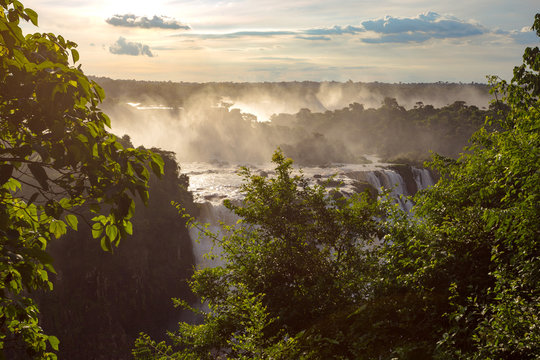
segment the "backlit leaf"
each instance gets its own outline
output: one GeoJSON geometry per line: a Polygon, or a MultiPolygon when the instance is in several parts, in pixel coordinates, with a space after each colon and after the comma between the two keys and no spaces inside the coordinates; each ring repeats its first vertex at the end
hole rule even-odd
{"type": "Polygon", "coordinates": [[[106,233],[110,240],[113,241],[115,240],[118,235],[118,230],[116,226],[111,224],[110,224],[106,226],[106,233]]]}
{"type": "Polygon", "coordinates": [[[65,220],[68,226],[70,226],[73,230],[77,231],[78,225],[78,220],[76,216],[71,214],[67,214],[69,215],[66,215],[65,220]]]}
{"type": "Polygon", "coordinates": [[[59,347],[58,347],[60,342],[58,338],[54,336],[48,336],[48,340],[50,344],[53,349],[54,350],[58,351],[59,347]]]}

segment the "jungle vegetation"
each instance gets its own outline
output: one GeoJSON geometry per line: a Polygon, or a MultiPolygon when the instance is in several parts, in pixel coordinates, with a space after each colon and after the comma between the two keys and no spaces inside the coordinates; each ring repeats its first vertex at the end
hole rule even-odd
{"type": "MultiPolygon", "coordinates": [[[[155,340],[154,330],[137,338],[132,355],[137,359],[528,359],[540,359],[540,246],[540,49],[528,47],[510,82],[491,77],[491,90],[497,100],[485,111],[457,102],[436,114],[442,119],[454,119],[444,114],[455,112],[471,118],[471,123],[485,122],[479,129],[456,120],[460,136],[471,133],[470,145],[460,154],[449,152],[433,156],[430,165],[442,175],[435,186],[416,195],[412,216],[404,213],[390,201],[378,200],[363,193],[348,198],[329,196],[324,184],[312,185],[303,176],[292,173],[292,162],[281,150],[273,153],[276,175],[267,177],[242,169],[244,199],[239,203],[225,202],[242,220],[235,226],[224,228],[225,236],[215,238],[223,250],[224,265],[195,271],[188,285],[203,304],[196,308],[189,295],[180,294],[175,305],[194,311],[199,320],[180,322],[165,341],[155,340]]],[[[37,22],[37,14],[15,0],[2,0],[0,16],[0,294],[0,358],[55,359],[60,341],[41,327],[43,318],[72,321],[68,313],[51,312],[41,318],[36,300],[44,291],[53,293],[53,277],[59,286],[58,297],[41,297],[42,304],[64,300],[62,286],[74,280],[66,276],[60,281],[53,265],[53,256],[73,271],[69,257],[85,249],[87,238],[96,238],[102,249],[125,258],[146,254],[147,258],[130,263],[137,290],[163,295],[158,276],[149,272],[166,263],[148,259],[160,252],[149,246],[144,238],[132,238],[134,243],[143,243],[141,252],[120,249],[120,241],[133,233],[135,203],[149,204],[149,187],[159,176],[166,179],[157,198],[171,197],[177,208],[196,214],[186,184],[169,152],[134,147],[109,132],[110,120],[99,108],[105,92],[74,65],[78,60],[76,44],[53,34],[22,34],[19,21],[37,22]],[[48,246],[61,236],[68,253],[67,257],[48,246]],[[87,223],[86,235],[73,234],[87,223]]],[[[119,265],[104,259],[107,276],[95,267],[72,274],[96,275],[95,280],[106,279],[111,286],[96,286],[95,292],[77,294],[83,298],[90,295],[106,300],[110,297],[144,307],[150,300],[129,299],[115,274],[119,265]]],[[[420,125],[434,109],[418,104],[417,108],[406,110],[389,97],[376,112],[385,116],[392,129],[400,116],[420,125]]],[[[324,115],[346,123],[351,113],[357,112],[363,126],[370,123],[371,110],[355,105],[324,115]]],[[[165,233],[159,234],[166,261],[192,261],[181,245],[172,246],[165,233]]],[[[143,234],[155,233],[151,221],[166,228],[172,207],[139,220],[143,234]]],[[[292,124],[318,128],[320,114],[301,110],[292,124]]],[[[86,301],[88,306],[95,306],[97,314],[113,314],[105,302],[86,301]]],[[[125,329],[133,330],[132,315],[127,309],[119,316],[125,329]]],[[[245,121],[253,120],[225,107],[223,111],[245,121]]],[[[540,37],[540,14],[536,14],[533,28],[540,37]]],[[[191,272],[180,265],[178,283],[191,272]]],[[[82,259],[97,261],[94,255],[82,259]]],[[[110,317],[96,319],[106,323],[110,317]]]]}

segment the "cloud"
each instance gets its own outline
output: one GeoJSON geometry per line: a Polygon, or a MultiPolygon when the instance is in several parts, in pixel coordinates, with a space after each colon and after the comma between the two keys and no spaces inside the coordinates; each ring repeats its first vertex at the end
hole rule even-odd
{"type": "Polygon", "coordinates": [[[494,30],[474,22],[461,19],[448,15],[443,15],[429,11],[413,17],[400,17],[386,16],[382,18],[363,21],[356,25],[337,25],[330,27],[303,29],[269,30],[250,30],[225,33],[186,33],[172,35],[188,38],[206,40],[223,40],[243,38],[259,39],[279,36],[310,41],[328,42],[343,36],[355,36],[359,41],[369,44],[397,43],[408,44],[420,43],[435,39],[461,39],[484,35],[492,35],[506,37],[520,44],[527,44],[534,43],[537,39],[534,33],[528,29],[510,31],[494,30]]]}
{"type": "Polygon", "coordinates": [[[355,34],[366,31],[363,28],[359,27],[352,26],[336,26],[329,28],[310,29],[303,31],[304,34],[309,35],[320,35],[318,36],[327,35],[336,35],[351,34],[355,34]]]}
{"type": "Polygon", "coordinates": [[[490,31],[481,25],[464,21],[451,16],[442,16],[434,12],[428,12],[412,18],[398,18],[390,16],[374,20],[365,21],[361,23],[364,29],[378,34],[379,38],[367,38],[363,39],[364,42],[371,43],[400,42],[423,42],[432,39],[459,38],[485,34],[490,31]]]}
{"type": "Polygon", "coordinates": [[[518,43],[524,45],[531,45],[538,44],[538,37],[536,33],[532,31],[521,31],[517,32],[517,31],[511,33],[511,37],[518,43]]]}
{"type": "Polygon", "coordinates": [[[266,37],[285,36],[294,36],[297,38],[307,40],[332,40],[328,35],[333,35],[356,34],[365,30],[361,28],[352,26],[335,26],[330,28],[319,28],[304,30],[291,30],[247,31],[241,31],[229,33],[189,33],[172,35],[179,37],[186,37],[204,39],[232,39],[248,37],[262,38],[266,37]]]}
{"type": "Polygon", "coordinates": [[[497,30],[493,33],[500,35],[508,36],[511,38],[517,43],[521,45],[534,45],[538,43],[538,37],[536,33],[529,27],[525,27],[518,31],[517,30],[511,31],[497,30]]]}
{"type": "Polygon", "coordinates": [[[113,45],[109,47],[109,51],[114,54],[123,55],[129,55],[134,56],[145,55],[150,57],[154,56],[150,49],[148,45],[144,45],[140,43],[128,42],[124,37],[120,37],[113,45]]]}
{"type": "Polygon", "coordinates": [[[308,40],[317,41],[321,41],[319,40],[327,41],[331,40],[331,38],[327,36],[302,36],[300,35],[295,37],[298,39],[308,40]]]}
{"type": "Polygon", "coordinates": [[[214,33],[208,34],[204,33],[194,34],[193,33],[187,34],[177,34],[172,36],[183,37],[187,37],[205,39],[233,39],[247,37],[268,37],[288,35],[294,35],[298,33],[294,31],[238,31],[240,32],[226,33],[214,33]]]}
{"type": "Polygon", "coordinates": [[[152,49],[154,50],[167,51],[176,50],[176,48],[175,47],[167,46],[153,46],[152,49]]]}
{"type": "Polygon", "coordinates": [[[191,28],[187,25],[183,24],[172,18],[164,16],[159,16],[159,17],[155,15],[150,19],[144,16],[142,17],[136,16],[132,14],[126,14],[124,15],[115,15],[112,17],[105,20],[108,24],[115,26],[126,27],[137,27],[147,29],[151,28],[172,29],[178,30],[179,29],[189,30],[191,28]]]}
{"type": "Polygon", "coordinates": [[[416,42],[418,43],[428,41],[431,37],[426,34],[420,34],[402,33],[400,34],[390,34],[375,38],[364,38],[361,40],[365,43],[371,44],[394,43],[405,43],[416,42]]]}

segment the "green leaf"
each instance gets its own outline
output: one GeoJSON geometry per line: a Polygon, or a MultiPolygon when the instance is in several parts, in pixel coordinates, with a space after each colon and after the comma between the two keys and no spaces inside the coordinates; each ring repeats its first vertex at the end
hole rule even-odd
{"type": "Polygon", "coordinates": [[[58,338],[54,336],[48,336],[48,340],[50,344],[53,349],[54,350],[58,351],[59,350],[59,346],[58,348],[60,342],[58,338]]]}
{"type": "Polygon", "coordinates": [[[11,191],[14,192],[21,188],[21,186],[20,182],[13,178],[11,178],[5,183],[5,187],[11,191]]]}
{"type": "Polygon", "coordinates": [[[88,143],[88,139],[85,135],[81,134],[78,134],[77,137],[82,143],[88,143]]]}
{"type": "Polygon", "coordinates": [[[152,161],[150,163],[152,170],[156,176],[161,177],[163,173],[163,167],[160,167],[156,162],[152,161]]]}
{"type": "Polygon", "coordinates": [[[99,223],[94,223],[92,227],[92,234],[93,238],[97,238],[102,234],[103,230],[103,226],[99,223]]]}
{"type": "Polygon", "coordinates": [[[29,8],[27,8],[26,7],[25,12],[30,18],[31,23],[32,22],[34,26],[38,26],[38,14],[33,10],[29,8]]]}
{"type": "Polygon", "coordinates": [[[161,156],[155,153],[152,153],[151,156],[152,160],[151,165],[156,175],[160,175],[163,174],[164,170],[164,162],[161,156]],[[154,163],[158,168],[160,170],[156,170],[154,167],[154,163]]]}
{"type": "Polygon", "coordinates": [[[97,95],[102,102],[105,98],[105,94],[104,90],[97,84],[98,83],[92,82],[94,86],[94,89],[97,95]]]}
{"type": "Polygon", "coordinates": [[[133,233],[133,226],[131,222],[129,221],[124,221],[124,229],[127,234],[132,235],[133,233]]]}
{"type": "Polygon", "coordinates": [[[110,117],[104,113],[101,113],[101,118],[102,118],[105,125],[110,128],[111,126],[111,124],[110,117]]]}
{"type": "Polygon", "coordinates": [[[79,59],[79,54],[77,50],[75,49],[71,49],[72,56],[73,58],[73,62],[76,63],[79,59]]]}
{"type": "Polygon", "coordinates": [[[112,245],[110,239],[106,236],[105,236],[101,238],[101,242],[100,243],[101,247],[104,251],[111,252],[112,250],[112,245]]]}
{"type": "Polygon", "coordinates": [[[114,241],[118,235],[118,230],[116,226],[111,224],[110,224],[106,226],[106,231],[105,229],[106,234],[111,241],[114,241]]]}
{"type": "Polygon", "coordinates": [[[105,224],[108,220],[109,219],[105,216],[103,215],[99,215],[94,217],[90,220],[97,222],[99,221],[101,224],[105,224]]]}
{"type": "Polygon", "coordinates": [[[47,281],[49,280],[47,271],[45,270],[38,270],[38,272],[40,276],[43,281],[47,281]]]}
{"type": "Polygon", "coordinates": [[[73,207],[71,203],[69,198],[65,197],[58,201],[58,204],[64,209],[69,209],[73,207]]]}
{"type": "Polygon", "coordinates": [[[58,238],[66,233],[66,224],[62,221],[57,220],[53,220],[50,224],[49,227],[49,231],[57,238],[58,238]]]}
{"type": "Polygon", "coordinates": [[[16,22],[9,22],[5,25],[7,25],[10,31],[15,37],[17,41],[22,43],[25,41],[24,36],[21,29],[16,22]]]}
{"type": "Polygon", "coordinates": [[[68,226],[70,226],[73,230],[77,231],[78,225],[78,220],[76,216],[71,214],[67,214],[69,215],[66,215],[65,220],[68,226]]]}

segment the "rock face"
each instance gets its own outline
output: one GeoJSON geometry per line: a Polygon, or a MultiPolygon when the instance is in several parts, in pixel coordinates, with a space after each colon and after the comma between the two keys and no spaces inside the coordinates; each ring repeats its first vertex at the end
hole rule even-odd
{"type": "Polygon", "coordinates": [[[406,165],[396,164],[398,165],[393,165],[389,168],[395,171],[400,175],[404,182],[406,186],[406,195],[414,195],[419,189],[413,173],[413,169],[410,165],[406,165]]]}
{"type": "Polygon", "coordinates": [[[363,180],[359,180],[352,183],[355,188],[357,193],[367,192],[371,198],[375,199],[378,195],[378,190],[371,184],[367,181],[363,180]]]}
{"type": "Polygon", "coordinates": [[[175,297],[190,300],[192,296],[187,284],[195,266],[190,238],[184,222],[170,202],[172,200],[182,203],[188,210],[194,210],[192,196],[187,192],[188,178],[179,176],[176,162],[169,153],[162,153],[166,162],[164,179],[151,178],[150,197],[148,208],[139,202],[136,206],[136,214],[133,219],[134,235],[123,240],[113,254],[102,252],[98,240],[92,239],[90,229],[80,222],[78,232],[73,232],[51,245],[50,252],[54,259],[57,272],[54,281],[54,291],[41,295],[39,300],[44,328],[48,334],[56,335],[60,340],[59,359],[130,359],[134,341],[140,332],[145,332],[158,339],[164,336],[164,329],[171,329],[188,314],[174,308],[171,299],[175,297]]]}

